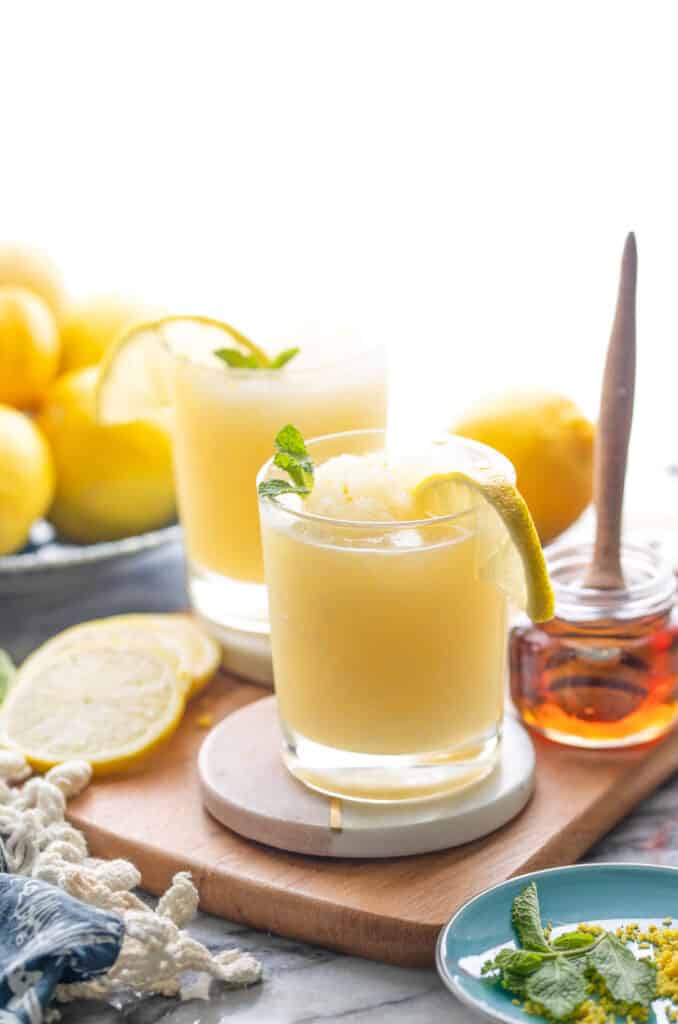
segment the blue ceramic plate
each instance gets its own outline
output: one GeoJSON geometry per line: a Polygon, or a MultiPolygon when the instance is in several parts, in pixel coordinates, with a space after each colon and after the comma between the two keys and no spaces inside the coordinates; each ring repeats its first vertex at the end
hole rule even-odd
{"type": "MultiPolygon", "coordinates": [[[[595,864],[558,868],[519,876],[484,892],[465,904],[441,931],[437,948],[437,967],[444,984],[463,1002],[490,1019],[506,1022],[536,1022],[541,1019],[527,1014],[513,1004],[511,994],[479,978],[480,967],[498,947],[516,941],[511,926],[511,906],[516,895],[530,881],[537,883],[543,921],[553,923],[555,932],[570,929],[582,921],[605,924],[610,929],[620,923],[660,924],[665,917],[671,917],[678,923],[678,868],[622,864],[595,864]]],[[[650,1020],[659,1023],[668,1020],[658,1000],[650,1020]]]]}

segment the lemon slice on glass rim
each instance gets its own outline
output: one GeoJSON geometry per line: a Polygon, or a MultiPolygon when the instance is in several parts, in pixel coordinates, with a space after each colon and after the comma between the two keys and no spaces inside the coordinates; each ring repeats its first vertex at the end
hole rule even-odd
{"type": "Polygon", "coordinates": [[[471,508],[475,517],[479,550],[479,574],[500,589],[535,622],[547,621],[554,616],[554,599],[542,547],[527,504],[508,475],[495,467],[477,462],[460,470],[447,470],[439,466],[414,484],[412,491],[418,513],[423,517],[453,514],[471,508]]]}
{"type": "Polygon", "coordinates": [[[178,726],[184,710],[185,689],[167,660],[147,651],[97,647],[92,649],[68,650],[43,662],[24,677],[19,673],[2,708],[1,721],[3,738],[21,751],[33,768],[41,772],[67,760],[80,759],[90,762],[95,775],[127,770],[141,764],[178,726]]]}
{"type": "Polygon", "coordinates": [[[269,358],[262,349],[231,325],[215,319],[199,316],[168,316],[150,322],[137,324],[123,334],[107,353],[100,366],[96,398],[97,419],[104,424],[117,424],[141,419],[168,422],[171,410],[171,389],[169,361],[173,356],[189,358],[203,365],[224,369],[225,365],[214,353],[221,349],[235,349],[246,356],[254,356],[263,368],[271,364],[269,358]]]}

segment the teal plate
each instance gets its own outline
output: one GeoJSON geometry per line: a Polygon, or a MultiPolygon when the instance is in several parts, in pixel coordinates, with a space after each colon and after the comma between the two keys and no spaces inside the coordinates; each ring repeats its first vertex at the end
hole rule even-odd
{"type": "MultiPolygon", "coordinates": [[[[514,898],[529,881],[537,883],[543,921],[553,923],[555,933],[569,929],[581,922],[600,923],[609,928],[634,921],[642,925],[660,924],[664,918],[672,917],[678,928],[678,868],[625,864],[593,864],[557,868],[519,876],[480,894],[464,905],[441,931],[437,947],[437,968],[443,982],[458,999],[490,1019],[514,1024],[521,1021],[535,1023],[544,1019],[526,1013],[512,1003],[511,994],[479,977],[481,965],[500,947],[515,941],[511,925],[511,907],[514,898]]],[[[666,1000],[656,1000],[649,1020],[657,1024],[667,1023],[666,1000]]]]}

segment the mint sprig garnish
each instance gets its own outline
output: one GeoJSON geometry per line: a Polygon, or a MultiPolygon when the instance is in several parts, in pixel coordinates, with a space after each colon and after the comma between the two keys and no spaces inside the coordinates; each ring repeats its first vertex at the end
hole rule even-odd
{"type": "Polygon", "coordinates": [[[240,350],[235,348],[222,348],[214,350],[214,354],[230,367],[236,369],[280,369],[289,363],[301,351],[297,346],[283,350],[272,359],[252,353],[244,353],[240,350]]]}
{"type": "Polygon", "coordinates": [[[292,347],[282,351],[270,361],[268,369],[277,369],[281,368],[291,361],[294,357],[298,355],[300,351],[300,347],[292,347]]]}
{"type": "Polygon", "coordinates": [[[13,682],[16,671],[15,667],[10,657],[4,650],[0,649],[0,706],[6,697],[13,682]]]}
{"type": "Polygon", "coordinates": [[[656,994],[657,967],[653,962],[644,958],[638,959],[624,943],[612,933],[604,931],[596,935],[580,930],[566,933],[550,941],[542,924],[536,885],[532,881],[514,899],[512,907],[512,923],[521,948],[505,947],[483,965],[481,973],[500,983],[507,990],[536,1004],[551,1021],[571,1021],[581,1005],[591,996],[591,983],[601,985],[608,998],[623,1007],[649,1007],[656,994]]]}
{"type": "Polygon", "coordinates": [[[273,463],[290,477],[289,481],[280,478],[264,481],[259,485],[258,491],[261,496],[274,497],[287,493],[294,493],[304,496],[310,494],[314,483],[314,467],[305,445],[301,432],[293,424],[288,424],[279,431],[275,439],[276,452],[273,463]]]}
{"type": "Polygon", "coordinates": [[[248,354],[246,355],[239,350],[234,348],[221,348],[214,351],[214,355],[218,357],[230,367],[238,369],[256,369],[263,368],[261,361],[255,354],[248,354]]]}

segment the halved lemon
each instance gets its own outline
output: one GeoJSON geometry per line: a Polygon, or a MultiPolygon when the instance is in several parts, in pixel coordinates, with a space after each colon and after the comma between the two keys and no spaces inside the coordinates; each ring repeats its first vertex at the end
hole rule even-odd
{"type": "Polygon", "coordinates": [[[19,682],[64,652],[102,647],[118,650],[135,649],[155,654],[168,662],[183,688],[185,699],[190,699],[208,683],[220,664],[221,652],[218,644],[199,626],[187,616],[181,615],[139,613],[115,616],[83,623],[67,629],[46,642],[25,660],[18,673],[19,682]]]}
{"type": "Polygon", "coordinates": [[[135,325],[118,340],[107,353],[101,365],[96,399],[97,419],[104,424],[114,424],[143,419],[167,422],[171,409],[170,359],[174,356],[188,357],[195,361],[223,369],[224,365],[214,353],[222,348],[239,349],[243,354],[255,356],[264,367],[271,363],[266,353],[247,337],[229,324],[212,318],[197,316],[169,316],[153,321],[135,325]]]}
{"type": "Polygon", "coordinates": [[[498,587],[536,622],[550,620],[554,613],[554,598],[540,541],[527,505],[509,477],[492,467],[480,463],[463,471],[435,471],[424,477],[412,488],[419,515],[426,516],[453,514],[471,508],[475,515],[480,557],[480,574],[498,587]]]}
{"type": "Polygon", "coordinates": [[[90,762],[95,775],[127,770],[142,763],[151,752],[174,732],[184,712],[184,689],[167,660],[149,652],[98,647],[84,650],[68,650],[38,666],[25,677],[20,673],[2,709],[2,728],[7,740],[20,749],[33,768],[41,772],[70,759],[81,759],[90,762]]]}

